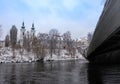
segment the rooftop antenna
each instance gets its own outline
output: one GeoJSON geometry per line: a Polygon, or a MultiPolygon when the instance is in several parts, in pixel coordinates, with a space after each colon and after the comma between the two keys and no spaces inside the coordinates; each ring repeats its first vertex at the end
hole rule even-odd
{"type": "Polygon", "coordinates": [[[22,17],[22,23],[24,23],[24,17],[22,17]]]}
{"type": "Polygon", "coordinates": [[[34,19],[32,23],[34,26],[34,19]]]}

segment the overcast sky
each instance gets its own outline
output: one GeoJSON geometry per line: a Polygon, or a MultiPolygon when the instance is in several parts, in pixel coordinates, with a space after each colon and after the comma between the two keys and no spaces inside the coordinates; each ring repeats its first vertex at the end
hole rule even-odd
{"type": "Polygon", "coordinates": [[[39,32],[45,32],[45,33],[49,32],[50,29],[58,29],[58,30],[61,34],[67,31],[71,31],[73,38],[79,38],[85,36],[89,32],[94,31],[95,28],[98,20],[103,8],[104,3],[103,0],[0,0],[0,25],[2,25],[3,32],[3,36],[5,36],[5,34],[9,33],[9,29],[13,26],[11,25],[16,25],[17,29],[20,30],[23,21],[25,22],[25,26],[27,30],[30,30],[31,28],[32,23],[34,22],[36,31],[39,32]]]}

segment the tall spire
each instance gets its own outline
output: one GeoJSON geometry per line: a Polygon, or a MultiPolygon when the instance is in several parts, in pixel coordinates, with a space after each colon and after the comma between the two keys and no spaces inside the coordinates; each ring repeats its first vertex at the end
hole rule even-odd
{"type": "Polygon", "coordinates": [[[20,28],[25,29],[24,22],[23,20],[22,27],[20,28]]]}
{"type": "Polygon", "coordinates": [[[30,29],[34,30],[35,28],[34,27],[34,23],[32,23],[32,28],[30,29]]]}

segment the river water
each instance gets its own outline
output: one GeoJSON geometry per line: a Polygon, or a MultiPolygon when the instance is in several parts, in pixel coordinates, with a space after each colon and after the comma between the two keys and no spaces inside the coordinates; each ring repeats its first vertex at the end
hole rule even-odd
{"type": "Polygon", "coordinates": [[[120,65],[92,65],[86,62],[86,61],[79,60],[77,61],[58,61],[54,62],[36,63],[12,63],[0,64],[0,84],[120,84],[120,65]]]}

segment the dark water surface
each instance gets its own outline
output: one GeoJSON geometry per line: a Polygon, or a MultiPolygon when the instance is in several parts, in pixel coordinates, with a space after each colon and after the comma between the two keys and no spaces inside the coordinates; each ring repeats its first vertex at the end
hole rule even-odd
{"type": "Polygon", "coordinates": [[[37,63],[12,63],[0,64],[0,84],[120,84],[120,65],[108,65],[104,66],[98,65],[90,65],[90,64],[85,62],[85,61],[80,60],[78,61],[61,61],[55,62],[37,63]]]}

